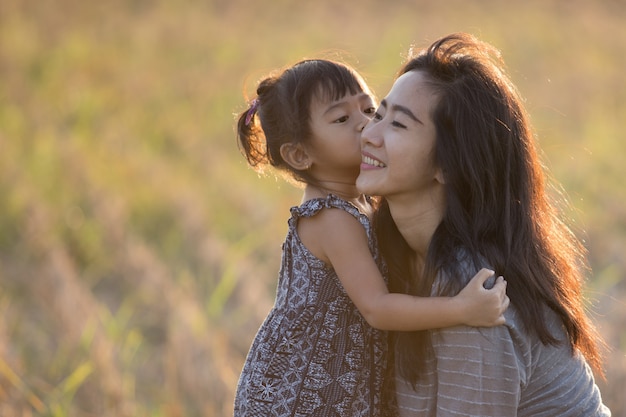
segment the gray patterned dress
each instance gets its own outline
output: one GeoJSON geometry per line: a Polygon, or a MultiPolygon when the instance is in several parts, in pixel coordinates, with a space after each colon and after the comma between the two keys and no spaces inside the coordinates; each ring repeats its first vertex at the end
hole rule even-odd
{"type": "Polygon", "coordinates": [[[330,194],[327,198],[314,199],[292,208],[286,240],[284,244],[275,304],[259,330],[249,352],[240,377],[234,407],[234,416],[368,416],[375,417],[383,415],[381,397],[387,347],[386,334],[369,326],[345,292],[334,270],[309,252],[299,239],[296,229],[299,218],[313,216],[325,208],[336,208],[344,210],[358,219],[367,232],[370,249],[380,268],[383,268],[369,219],[351,204],[330,194]]]}

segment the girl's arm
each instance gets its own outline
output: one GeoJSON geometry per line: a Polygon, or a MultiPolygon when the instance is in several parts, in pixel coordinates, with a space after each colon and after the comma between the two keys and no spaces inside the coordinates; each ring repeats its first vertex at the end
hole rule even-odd
{"type": "Polygon", "coordinates": [[[504,312],[508,306],[509,301],[506,295],[506,283],[500,277],[492,289],[486,290],[482,284],[494,273],[485,269],[480,271],[459,295],[452,297],[421,297],[389,292],[381,274],[369,250],[367,237],[364,228],[353,216],[339,209],[325,209],[313,217],[301,220],[298,226],[298,232],[302,241],[314,255],[332,265],[347,293],[365,319],[372,327],[384,330],[409,331],[447,327],[464,324],[475,326],[491,326],[504,324],[504,312]]]}

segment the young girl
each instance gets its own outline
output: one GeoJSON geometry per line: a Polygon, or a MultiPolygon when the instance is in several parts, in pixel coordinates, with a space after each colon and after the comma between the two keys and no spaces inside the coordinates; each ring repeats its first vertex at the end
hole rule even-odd
{"type": "Polygon", "coordinates": [[[352,69],[342,64],[324,60],[306,60],[260,82],[255,99],[238,120],[238,137],[242,151],[252,167],[259,168],[269,164],[305,186],[301,206],[292,207],[287,236],[284,244],[275,305],[259,330],[250,350],[239,381],[234,407],[235,416],[379,416],[383,414],[381,399],[386,362],[387,342],[385,330],[418,330],[464,324],[472,326],[492,326],[504,323],[503,313],[509,303],[503,278],[499,277],[490,291],[482,286],[494,273],[486,269],[479,272],[456,297],[424,298],[388,292],[384,277],[385,267],[379,255],[370,221],[373,206],[369,198],[358,193],[355,184],[361,165],[360,133],[376,109],[373,98],[363,79],[352,69]]]}

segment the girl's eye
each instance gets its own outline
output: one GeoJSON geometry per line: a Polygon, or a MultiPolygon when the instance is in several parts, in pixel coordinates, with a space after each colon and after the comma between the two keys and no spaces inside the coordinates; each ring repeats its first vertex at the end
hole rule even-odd
{"type": "Polygon", "coordinates": [[[343,116],[335,120],[335,123],[342,123],[347,121],[348,120],[348,116],[343,116]]]}
{"type": "Polygon", "coordinates": [[[373,107],[371,107],[366,109],[365,108],[364,113],[369,115],[370,114],[375,114],[376,109],[373,107]]]}

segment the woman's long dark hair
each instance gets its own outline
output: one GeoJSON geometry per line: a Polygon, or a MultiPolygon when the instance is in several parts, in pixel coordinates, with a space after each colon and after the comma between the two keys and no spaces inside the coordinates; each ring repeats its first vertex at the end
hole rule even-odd
{"type": "MultiPolygon", "coordinates": [[[[582,295],[583,278],[587,269],[585,249],[562,220],[559,208],[547,190],[545,174],[536,147],[528,116],[516,89],[505,73],[497,50],[467,34],[454,34],[441,39],[412,57],[400,71],[400,75],[412,71],[422,71],[439,100],[431,115],[436,128],[435,158],[444,175],[446,191],[446,212],[431,240],[423,273],[416,278],[409,264],[411,252],[396,228],[384,198],[377,213],[376,224],[380,246],[389,266],[391,290],[429,297],[436,274],[448,277],[442,294],[455,295],[464,284],[467,273],[457,260],[460,252],[469,254],[477,265],[484,260],[508,281],[507,292],[527,331],[536,334],[545,345],[561,343],[549,331],[543,308],[547,306],[559,316],[565,327],[571,348],[579,350],[595,370],[602,376],[598,334],[586,315],[582,295]]],[[[427,332],[397,333],[395,341],[403,376],[414,383],[418,379],[430,346],[427,332]]]]}

